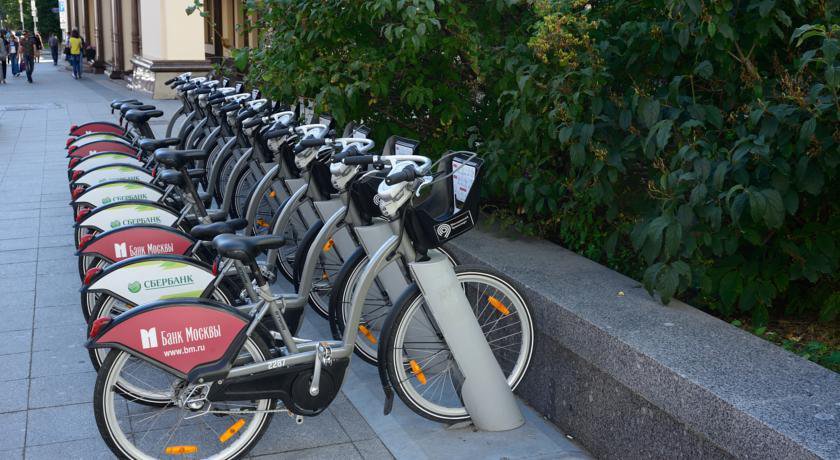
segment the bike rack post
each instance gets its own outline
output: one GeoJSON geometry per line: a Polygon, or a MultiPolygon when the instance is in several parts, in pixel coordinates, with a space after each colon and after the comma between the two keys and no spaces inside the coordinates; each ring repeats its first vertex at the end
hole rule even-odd
{"type": "Polygon", "coordinates": [[[449,260],[440,253],[435,253],[428,262],[411,262],[409,266],[433,315],[464,378],[461,393],[462,400],[476,427],[485,431],[504,431],[514,429],[524,424],[524,418],[503,373],[494,356],[449,260]]]}

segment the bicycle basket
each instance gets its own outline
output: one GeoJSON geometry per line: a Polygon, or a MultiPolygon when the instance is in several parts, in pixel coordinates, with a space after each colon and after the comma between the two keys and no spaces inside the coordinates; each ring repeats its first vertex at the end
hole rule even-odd
{"type": "Polygon", "coordinates": [[[424,251],[435,248],[465,233],[474,227],[478,209],[480,176],[483,160],[469,152],[457,152],[448,154],[438,167],[438,177],[431,186],[431,191],[422,201],[407,209],[405,217],[405,228],[418,251],[424,251]]]}
{"type": "Polygon", "coordinates": [[[338,192],[332,184],[331,179],[331,174],[329,165],[330,164],[315,160],[310,166],[310,174],[312,179],[315,183],[322,194],[324,199],[329,199],[330,196],[338,192]]]}
{"type": "Polygon", "coordinates": [[[365,175],[353,182],[350,188],[350,197],[358,210],[361,219],[365,222],[371,222],[374,218],[382,216],[377,197],[378,187],[387,174],[387,171],[377,171],[365,175]]]}

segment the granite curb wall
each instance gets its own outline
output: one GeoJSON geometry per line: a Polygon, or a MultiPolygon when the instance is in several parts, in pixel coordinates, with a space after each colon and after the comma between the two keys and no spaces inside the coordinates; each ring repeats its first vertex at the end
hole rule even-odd
{"type": "Polygon", "coordinates": [[[529,299],[534,315],[537,343],[531,369],[516,393],[541,413],[580,442],[594,455],[604,458],[742,458],[783,459],[840,458],[840,376],[683,303],[675,301],[666,307],[650,296],[638,282],[546,241],[492,232],[475,230],[449,243],[463,263],[484,264],[509,276],[529,299]]]}

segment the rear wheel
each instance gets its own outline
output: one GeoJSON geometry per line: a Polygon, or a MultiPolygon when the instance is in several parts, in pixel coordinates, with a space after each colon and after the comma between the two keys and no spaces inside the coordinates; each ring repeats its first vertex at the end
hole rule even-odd
{"type": "Polygon", "coordinates": [[[233,171],[239,157],[232,153],[222,160],[221,167],[217,180],[215,189],[217,202],[221,204],[223,201],[226,188],[229,181],[232,180],[233,171]]]}
{"type": "Polygon", "coordinates": [[[234,180],[234,188],[230,210],[232,218],[245,217],[249,201],[258,183],[261,179],[252,168],[256,166],[250,165],[241,171],[234,180]]]}
{"type": "MultiPolygon", "coordinates": [[[[419,415],[438,422],[449,423],[470,419],[460,397],[460,389],[463,377],[430,310],[417,286],[412,284],[410,291],[401,296],[385,326],[385,336],[381,345],[389,380],[402,401],[419,415]]],[[[532,316],[524,299],[503,275],[483,268],[459,266],[454,269],[488,343],[511,388],[516,389],[528,369],[534,346],[532,316]]]]}
{"type": "MultiPolygon", "coordinates": [[[[86,324],[89,320],[91,312],[96,304],[101,293],[83,290],[81,294],[80,305],[86,324]]],[[[92,262],[91,268],[104,268],[108,266],[110,262],[100,258],[92,262]]],[[[80,257],[80,263],[82,258],[80,257]]]]}
{"type": "MultiPolygon", "coordinates": [[[[276,403],[272,399],[214,402],[206,401],[207,388],[190,386],[182,379],[147,362],[116,349],[109,352],[97,377],[93,403],[97,426],[104,441],[118,458],[161,458],[176,455],[182,455],[230,459],[241,458],[258,442],[270,423],[276,403]],[[129,380],[146,393],[157,394],[165,403],[158,406],[146,406],[120,391],[120,386],[129,380]]],[[[249,338],[244,344],[237,361],[244,364],[264,361],[270,356],[267,347],[258,338],[249,338]]]]}
{"type": "MultiPolygon", "coordinates": [[[[271,230],[274,220],[284,205],[287,197],[282,179],[274,179],[266,192],[262,192],[251,227],[254,235],[263,235],[268,234],[271,230]]],[[[248,211],[247,202],[243,212],[243,218],[248,211]]]]}
{"type": "Polygon", "coordinates": [[[74,240],[75,246],[78,250],[81,241],[85,236],[90,235],[94,236],[99,233],[99,232],[89,227],[76,227],[74,230],[74,240]]]}
{"type": "MultiPolygon", "coordinates": [[[[308,230],[308,226],[305,223],[300,210],[296,210],[292,214],[288,223],[282,228],[277,231],[276,234],[284,237],[286,242],[285,245],[277,250],[277,260],[274,262],[279,270],[289,282],[295,283],[295,263],[298,250],[308,230]]],[[[291,203],[287,200],[283,206],[287,206],[291,203]]],[[[278,212],[278,218],[280,212],[282,212],[282,207],[278,212]]],[[[271,227],[275,227],[273,221],[271,227]]]]}

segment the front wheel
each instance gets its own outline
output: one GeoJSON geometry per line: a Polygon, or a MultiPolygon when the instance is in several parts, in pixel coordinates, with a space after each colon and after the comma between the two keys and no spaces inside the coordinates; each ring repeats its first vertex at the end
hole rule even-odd
{"type": "MultiPolygon", "coordinates": [[[[97,426],[104,441],[118,458],[165,458],[175,456],[234,459],[243,457],[259,440],[269,425],[276,402],[270,399],[215,402],[206,401],[207,389],[190,386],[182,379],[126,352],[114,349],[109,352],[97,376],[93,405],[97,426]],[[120,391],[121,383],[129,381],[144,388],[144,392],[157,394],[166,400],[166,404],[152,407],[138,403],[120,391]]],[[[237,360],[246,363],[263,362],[269,357],[269,350],[259,339],[249,338],[245,343],[237,360]]]]}
{"type": "MultiPolygon", "coordinates": [[[[368,363],[378,365],[378,344],[387,319],[393,309],[393,301],[388,294],[385,284],[377,277],[365,297],[364,305],[361,313],[354,353],[368,363]]],[[[351,313],[352,298],[356,287],[369,260],[363,248],[359,247],[346,261],[335,276],[329,299],[329,312],[328,316],[332,333],[335,339],[341,339],[348,319],[351,313]]],[[[397,288],[398,292],[409,285],[408,272],[401,261],[392,262],[399,266],[398,270],[402,271],[404,278],[403,284],[397,288]]],[[[457,266],[458,262],[454,254],[448,251],[444,246],[436,249],[451,261],[453,266],[457,266]]]]}
{"type": "MultiPolygon", "coordinates": [[[[463,377],[417,285],[413,284],[397,301],[394,310],[387,320],[380,357],[384,357],[389,380],[402,401],[416,413],[431,420],[443,423],[453,423],[469,419],[469,415],[461,400],[459,390],[463,377]]],[[[531,314],[527,303],[505,276],[481,267],[459,266],[454,269],[488,343],[511,388],[516,389],[528,369],[534,346],[534,334],[531,314]]]]}
{"type": "Polygon", "coordinates": [[[303,270],[307,259],[313,251],[317,252],[317,260],[313,269],[313,273],[305,275],[312,277],[312,284],[309,294],[309,304],[318,315],[324,318],[329,318],[329,303],[333,284],[344,263],[335,246],[334,240],[330,238],[327,243],[320,247],[313,247],[314,241],[323,227],[323,222],[319,220],[309,228],[299,244],[294,257],[294,271],[295,287],[298,292],[300,291],[300,284],[304,276],[303,270]]]}

